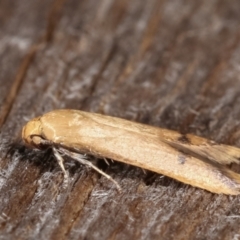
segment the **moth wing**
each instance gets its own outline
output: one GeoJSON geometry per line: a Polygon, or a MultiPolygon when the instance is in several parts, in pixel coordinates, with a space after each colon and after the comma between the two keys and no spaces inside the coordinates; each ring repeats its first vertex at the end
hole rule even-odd
{"type": "Polygon", "coordinates": [[[212,141],[199,137],[197,137],[189,134],[183,137],[187,137],[188,141],[182,141],[174,139],[162,139],[162,141],[166,143],[172,147],[176,149],[192,156],[209,160],[223,165],[227,165],[233,163],[235,163],[240,164],[240,148],[222,144],[217,144],[216,142],[212,141]]]}

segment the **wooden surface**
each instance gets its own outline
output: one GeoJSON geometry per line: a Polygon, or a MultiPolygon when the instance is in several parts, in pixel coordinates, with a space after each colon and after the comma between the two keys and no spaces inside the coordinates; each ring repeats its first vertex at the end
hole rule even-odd
{"type": "MultiPolygon", "coordinates": [[[[20,135],[22,126],[30,119],[43,113],[58,108],[73,108],[116,116],[148,124],[203,136],[223,143],[240,146],[240,2],[236,0],[225,1],[157,0],[142,1],[110,0],[41,0],[37,1],[21,0],[0,0],[0,158],[0,239],[186,239],[240,239],[240,197],[217,195],[185,185],[163,176],[149,172],[145,173],[140,169],[119,163],[112,163],[109,167],[101,160],[95,163],[122,185],[123,192],[119,194],[113,184],[92,170],[69,161],[67,165],[71,178],[70,184],[66,190],[62,188],[63,175],[51,155],[30,150],[21,145],[20,135]],[[9,149],[11,154],[5,156],[9,149]]],[[[237,166],[231,167],[240,172],[237,166]]]]}

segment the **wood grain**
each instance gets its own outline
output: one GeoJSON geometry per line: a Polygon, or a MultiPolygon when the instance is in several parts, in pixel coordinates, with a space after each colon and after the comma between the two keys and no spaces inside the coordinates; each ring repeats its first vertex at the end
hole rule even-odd
{"type": "MultiPolygon", "coordinates": [[[[94,172],[81,166],[68,164],[71,175],[71,183],[68,189],[61,189],[62,174],[60,170],[51,160],[51,155],[32,152],[21,146],[11,148],[11,155],[6,156],[10,144],[15,142],[20,143],[20,130],[27,121],[48,111],[59,108],[69,108],[101,113],[179,131],[183,133],[191,133],[226,144],[240,146],[239,106],[240,102],[239,59],[239,28],[240,24],[239,1],[192,1],[188,0],[172,1],[151,0],[146,2],[141,0],[125,1],[120,0],[82,1],[72,0],[18,1],[0,0],[0,7],[0,116],[2,123],[0,137],[0,230],[2,239],[28,239],[32,238],[45,239],[160,239],[212,239],[237,239],[240,233],[239,226],[240,222],[239,197],[230,197],[212,194],[203,190],[195,189],[161,176],[119,163],[114,163],[109,166],[98,160],[97,165],[121,184],[124,192],[120,195],[108,181],[94,172]],[[26,66],[20,82],[12,95],[10,103],[6,100],[14,87],[24,62],[35,45],[36,50],[26,66]]],[[[235,171],[240,172],[237,166],[231,166],[235,171]]]]}

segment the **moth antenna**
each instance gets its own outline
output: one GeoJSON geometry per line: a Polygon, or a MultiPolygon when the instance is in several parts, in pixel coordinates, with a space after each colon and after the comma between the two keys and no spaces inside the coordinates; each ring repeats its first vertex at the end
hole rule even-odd
{"type": "MultiPolygon", "coordinates": [[[[67,149],[65,149],[60,148],[62,149],[60,151],[64,153],[66,155],[74,159],[80,163],[82,164],[90,167],[105,177],[109,180],[114,183],[117,188],[120,193],[122,189],[121,188],[119,184],[109,175],[105,173],[93,164],[87,160],[85,159],[84,158],[81,154],[79,154],[65,150],[67,149]]],[[[60,155],[59,152],[58,154],[60,155]]]]}

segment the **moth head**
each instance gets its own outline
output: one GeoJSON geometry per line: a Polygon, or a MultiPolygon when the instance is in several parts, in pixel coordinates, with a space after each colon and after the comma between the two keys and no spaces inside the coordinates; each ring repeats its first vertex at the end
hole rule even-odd
{"type": "Polygon", "coordinates": [[[42,135],[42,130],[40,118],[34,118],[25,125],[22,130],[22,138],[26,146],[33,148],[37,148],[41,149],[43,148],[44,138],[42,135]]]}

